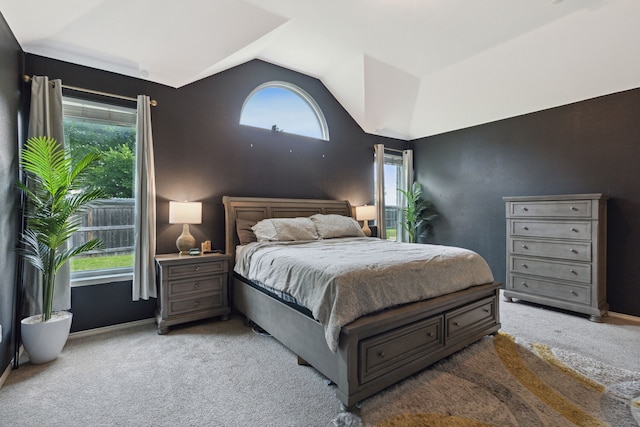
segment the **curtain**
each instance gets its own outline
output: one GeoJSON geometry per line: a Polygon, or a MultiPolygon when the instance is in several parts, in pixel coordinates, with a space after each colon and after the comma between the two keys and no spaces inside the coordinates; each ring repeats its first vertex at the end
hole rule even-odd
{"type": "Polygon", "coordinates": [[[157,297],[155,278],[155,269],[154,262],[156,243],[155,175],[153,142],[152,137],[150,98],[144,95],[139,95],[137,99],[136,163],[135,184],[135,241],[134,268],[132,292],[132,299],[137,302],[140,298],[147,300],[151,297],[157,297]]]}
{"type": "MultiPolygon", "coordinates": [[[[402,150],[402,166],[401,175],[399,181],[400,189],[409,192],[411,191],[413,182],[413,150],[402,150]]],[[[401,193],[399,196],[399,213],[397,233],[398,241],[409,242],[410,240],[408,232],[400,225],[404,220],[404,211],[407,207],[407,199],[401,193]]]]}
{"type": "MultiPolygon", "coordinates": [[[[50,81],[47,76],[32,76],[28,138],[42,136],[55,138],[58,143],[64,147],[63,112],[62,101],[62,82],[58,79],[50,81]]],[[[42,275],[30,263],[23,261],[23,272],[24,306],[23,315],[27,316],[42,313],[42,275]]],[[[65,263],[59,270],[56,277],[52,311],[68,310],[71,306],[70,271],[69,263],[65,263]]]]}
{"type": "Polygon", "coordinates": [[[377,237],[381,239],[386,239],[386,221],[384,187],[384,144],[374,144],[375,160],[375,178],[376,182],[375,201],[377,219],[376,223],[377,227],[377,237]]]}

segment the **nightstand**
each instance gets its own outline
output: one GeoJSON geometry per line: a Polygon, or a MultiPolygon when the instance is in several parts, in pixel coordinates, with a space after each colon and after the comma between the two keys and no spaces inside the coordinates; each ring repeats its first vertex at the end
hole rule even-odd
{"type": "Polygon", "coordinates": [[[156,318],[158,329],[158,334],[166,334],[170,326],[200,319],[219,316],[226,320],[230,312],[228,297],[229,268],[232,255],[215,253],[195,256],[174,254],[156,255],[156,277],[159,294],[156,318]]]}

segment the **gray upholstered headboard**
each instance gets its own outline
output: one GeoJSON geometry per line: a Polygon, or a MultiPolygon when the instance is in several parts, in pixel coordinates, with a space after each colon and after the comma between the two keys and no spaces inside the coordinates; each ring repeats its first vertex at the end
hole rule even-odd
{"type": "Polygon", "coordinates": [[[335,214],[347,216],[353,216],[353,209],[348,201],[307,199],[263,198],[222,196],[225,213],[225,252],[233,255],[235,260],[235,249],[239,242],[236,230],[236,218],[257,221],[267,218],[282,218],[307,217],[317,213],[324,214],[335,214]]]}

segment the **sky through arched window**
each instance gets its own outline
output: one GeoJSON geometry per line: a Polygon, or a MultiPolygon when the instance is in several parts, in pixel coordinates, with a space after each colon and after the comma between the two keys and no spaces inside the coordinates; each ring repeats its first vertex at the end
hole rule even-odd
{"type": "Polygon", "coordinates": [[[317,104],[306,92],[294,85],[284,82],[268,82],[257,87],[246,99],[241,113],[240,124],[245,125],[325,140],[329,140],[328,131],[325,118],[317,104]]]}

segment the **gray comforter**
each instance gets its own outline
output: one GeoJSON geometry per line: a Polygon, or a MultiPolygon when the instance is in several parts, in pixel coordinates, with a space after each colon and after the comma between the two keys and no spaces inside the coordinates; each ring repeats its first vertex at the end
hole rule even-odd
{"type": "Polygon", "coordinates": [[[252,243],[244,247],[236,263],[235,271],[251,281],[290,295],[312,312],[314,317],[324,326],[326,340],[331,350],[336,351],[341,327],[364,315],[386,308],[430,298],[464,289],[476,285],[492,282],[493,276],[485,260],[473,251],[455,247],[401,243],[372,238],[342,238],[316,241],[274,242],[252,243]]]}

